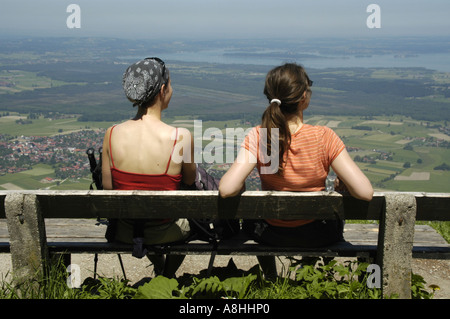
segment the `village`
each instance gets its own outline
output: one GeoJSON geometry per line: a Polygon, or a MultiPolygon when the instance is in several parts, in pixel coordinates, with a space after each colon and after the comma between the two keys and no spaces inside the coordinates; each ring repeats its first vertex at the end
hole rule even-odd
{"type": "Polygon", "coordinates": [[[42,163],[51,165],[55,170],[56,177],[61,179],[68,178],[77,178],[85,176],[89,173],[89,164],[86,153],[86,150],[91,147],[97,150],[101,146],[105,132],[104,130],[82,130],[73,133],[50,136],[21,136],[14,139],[10,135],[0,134],[0,175],[11,174],[32,169],[32,165],[42,163]]]}

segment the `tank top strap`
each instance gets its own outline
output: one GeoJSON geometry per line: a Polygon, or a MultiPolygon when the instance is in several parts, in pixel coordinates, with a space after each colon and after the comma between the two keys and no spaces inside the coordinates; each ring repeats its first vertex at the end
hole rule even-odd
{"type": "Polygon", "coordinates": [[[171,154],[170,155],[166,168],[166,170],[164,174],[167,174],[170,164],[172,156],[174,151],[178,136],[178,128],[176,128],[176,133],[174,142],[171,154]]]}
{"type": "Polygon", "coordinates": [[[114,169],[115,167],[113,159],[111,144],[111,140],[112,132],[116,125],[112,126],[112,127],[110,131],[109,142],[109,152],[111,160],[112,166],[114,169]]]}

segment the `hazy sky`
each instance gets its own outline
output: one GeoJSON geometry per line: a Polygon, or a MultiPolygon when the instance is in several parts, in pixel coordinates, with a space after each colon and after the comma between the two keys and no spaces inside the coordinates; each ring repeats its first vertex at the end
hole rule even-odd
{"type": "Polygon", "coordinates": [[[111,0],[0,0],[0,36],[9,35],[33,36],[37,35],[50,36],[99,36],[137,38],[197,39],[224,38],[250,38],[348,36],[401,35],[405,36],[426,35],[450,35],[450,0],[300,0],[111,0]],[[376,4],[380,7],[381,28],[368,29],[366,22],[370,14],[366,10],[369,4],[376,4]],[[81,28],[68,29],[66,21],[71,14],[65,11],[70,4],[77,4],[81,10],[80,16],[81,28]]]}

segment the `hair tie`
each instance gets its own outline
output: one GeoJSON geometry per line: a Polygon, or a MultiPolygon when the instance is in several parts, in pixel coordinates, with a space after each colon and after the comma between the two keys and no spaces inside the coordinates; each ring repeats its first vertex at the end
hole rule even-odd
{"type": "Polygon", "coordinates": [[[271,104],[274,103],[278,104],[279,107],[281,104],[282,104],[280,100],[278,99],[272,99],[270,102],[271,104]]]}

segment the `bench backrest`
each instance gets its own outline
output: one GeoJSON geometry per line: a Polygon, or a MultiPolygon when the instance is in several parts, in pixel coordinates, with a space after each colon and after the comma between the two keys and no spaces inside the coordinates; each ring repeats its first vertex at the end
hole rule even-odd
{"type": "Polygon", "coordinates": [[[132,218],[176,218],[180,217],[197,218],[252,218],[315,219],[335,219],[337,214],[344,219],[380,220],[385,209],[387,196],[395,196],[396,200],[408,202],[407,198],[413,197],[416,204],[415,220],[431,220],[446,221],[450,219],[450,193],[375,192],[372,202],[361,201],[347,195],[343,195],[336,192],[313,192],[307,193],[293,192],[251,191],[244,192],[240,197],[225,200],[218,198],[218,191],[60,191],[42,191],[0,191],[0,218],[5,218],[5,202],[6,196],[22,196],[35,195],[44,218],[119,218],[123,217],[132,218]]]}

